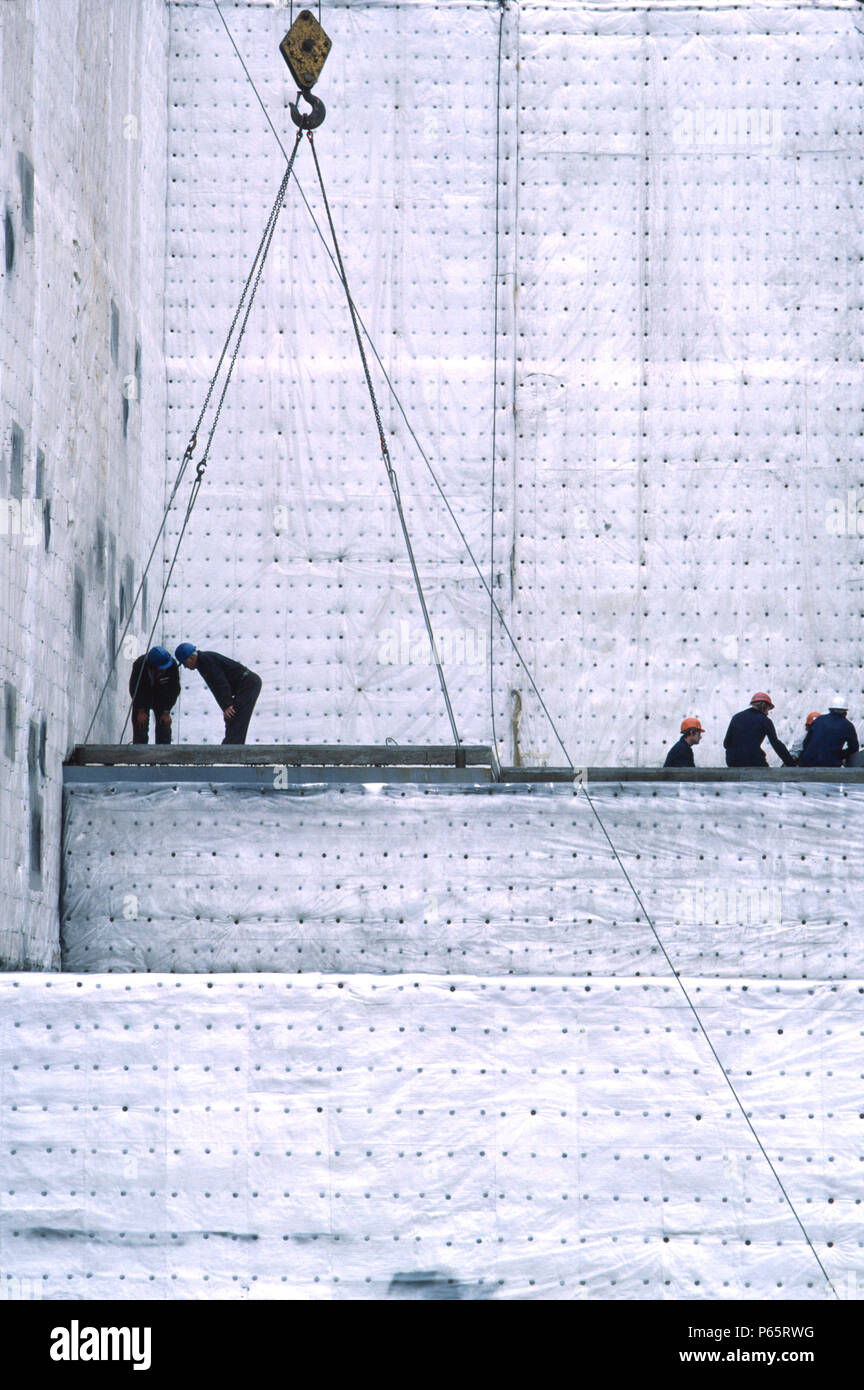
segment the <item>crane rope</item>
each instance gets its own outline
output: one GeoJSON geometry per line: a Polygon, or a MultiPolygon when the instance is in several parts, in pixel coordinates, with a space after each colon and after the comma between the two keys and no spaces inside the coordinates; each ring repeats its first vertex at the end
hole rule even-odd
{"type": "MultiPolygon", "coordinates": [[[[177,543],[147,641],[145,651],[149,649],[162,609],[181,543],[199,493],[216,429],[266,260],[269,252],[278,217],[284,203],[293,165],[302,136],[302,130],[298,129],[296,140],[268,217],[197,419],[179,467],[159,526],[122,632],[113,653],[108,672],[83,741],[87,744],[114,672],[158,545],[166,526],[169,515],[198,444],[198,436],[224,364],[241,313],[245,310],[203,453],[196,466],[196,471],[177,543]]],[[[119,736],[121,741],[143,676],[144,668],[143,662],[119,736]]]]}

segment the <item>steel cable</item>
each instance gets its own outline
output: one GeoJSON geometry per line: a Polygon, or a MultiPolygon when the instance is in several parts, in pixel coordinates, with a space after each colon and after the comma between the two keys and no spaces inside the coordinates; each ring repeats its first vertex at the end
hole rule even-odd
{"type": "MultiPolygon", "coordinates": [[[[83,741],[87,745],[114,671],[170,512],[197,445],[198,435],[220,374],[239,318],[245,303],[246,309],[203,455],[197,466],[199,474],[195,481],[180,534],[182,539],[197,495],[231,377],[274,232],[277,219],[282,207],[302,133],[298,131],[297,138],[255,254],[200,411],[185,451],[127,618],[110,663],[109,670],[83,741]],[[251,285],[253,290],[246,305],[251,285]]],[[[121,741],[145,670],[142,665],[119,736],[121,741]]],[[[144,650],[149,650],[168,587],[166,582],[144,650]]],[[[169,571],[169,580],[176,563],[177,553],[176,549],[169,571]]]]}

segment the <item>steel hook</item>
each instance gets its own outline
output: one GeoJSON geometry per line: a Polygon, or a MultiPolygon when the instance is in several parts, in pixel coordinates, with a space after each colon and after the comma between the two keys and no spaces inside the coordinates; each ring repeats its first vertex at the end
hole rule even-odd
{"type": "Polygon", "coordinates": [[[288,103],[293,122],[299,129],[308,131],[318,128],[323,122],[326,115],[325,104],[308,89],[301,88],[298,92],[297,102],[288,103]],[[305,113],[300,111],[297,104],[301,96],[310,104],[311,110],[305,113]]]}

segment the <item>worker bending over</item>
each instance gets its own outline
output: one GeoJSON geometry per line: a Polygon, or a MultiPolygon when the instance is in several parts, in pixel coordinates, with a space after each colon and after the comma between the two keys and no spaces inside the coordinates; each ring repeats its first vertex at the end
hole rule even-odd
{"type": "Polygon", "coordinates": [[[129,684],[129,692],[132,702],[133,743],[146,745],[149,741],[149,719],[151,710],[154,716],[156,744],[170,744],[172,731],[171,710],[180,694],[180,681],[178,665],[166,649],[156,646],[147,653],[138,657],[133,664],[129,684]]]}
{"type": "Polygon", "coordinates": [[[211,690],[223,713],[225,721],[225,736],[222,744],[244,744],[250,719],[262,687],[260,677],[232,659],[215,652],[197,650],[192,643],[184,642],[177,646],[175,653],[177,661],[191,670],[197,670],[211,690]]]}
{"type": "Polygon", "coordinates": [[[827,714],[817,717],[810,726],[799,761],[801,766],[842,766],[859,750],[859,741],[855,727],[847,717],[847,706],[839,697],[835,697],[827,714]]]}
{"type": "Polygon", "coordinates": [[[665,760],[664,767],[694,767],[693,745],[698,744],[704,731],[699,720],[693,717],[687,717],[681,723],[681,738],[670,748],[665,760]]]}
{"type": "Polygon", "coordinates": [[[766,692],[756,692],[752,697],[749,708],[734,715],[730,721],[724,740],[727,767],[759,767],[768,766],[767,759],[761,745],[766,737],[785,766],[796,766],[796,761],[784,744],[778,739],[774,725],[767,712],[775,707],[766,692]]]}

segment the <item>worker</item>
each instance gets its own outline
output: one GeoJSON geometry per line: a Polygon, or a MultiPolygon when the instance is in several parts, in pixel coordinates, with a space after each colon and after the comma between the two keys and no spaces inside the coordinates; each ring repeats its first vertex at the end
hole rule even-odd
{"type": "Polygon", "coordinates": [[[250,719],[262,687],[261,678],[241,664],[216,652],[200,651],[190,642],[178,644],[175,653],[177,661],[188,669],[197,670],[211,690],[223,713],[225,721],[225,736],[222,744],[244,744],[250,719]]]}
{"type": "Polygon", "coordinates": [[[701,741],[701,737],[704,730],[698,718],[688,717],[681,722],[681,738],[670,748],[665,760],[664,767],[694,767],[693,746],[701,741]]]}
{"type": "Polygon", "coordinates": [[[796,766],[796,761],[785,745],[778,739],[774,725],[767,712],[775,707],[769,695],[759,690],[752,697],[749,708],[734,715],[730,721],[724,740],[727,767],[768,767],[767,759],[761,745],[767,736],[772,747],[785,766],[796,766]]]}
{"type": "Polygon", "coordinates": [[[829,712],[816,718],[809,729],[800,759],[800,766],[842,766],[859,750],[859,742],[855,726],[847,717],[847,704],[837,695],[829,706],[829,712]]]}
{"type": "Polygon", "coordinates": [[[133,743],[146,745],[149,741],[149,718],[151,709],[154,715],[156,744],[170,744],[172,732],[171,710],[180,694],[179,668],[170,652],[157,645],[144,655],[139,656],[133,664],[129,684],[129,691],[132,702],[133,743]]]}
{"type": "Polygon", "coordinates": [[[790,746],[790,751],[793,756],[799,758],[803,749],[810,728],[815,719],[820,717],[819,712],[809,712],[805,721],[805,729],[796,741],[790,746]]]}

